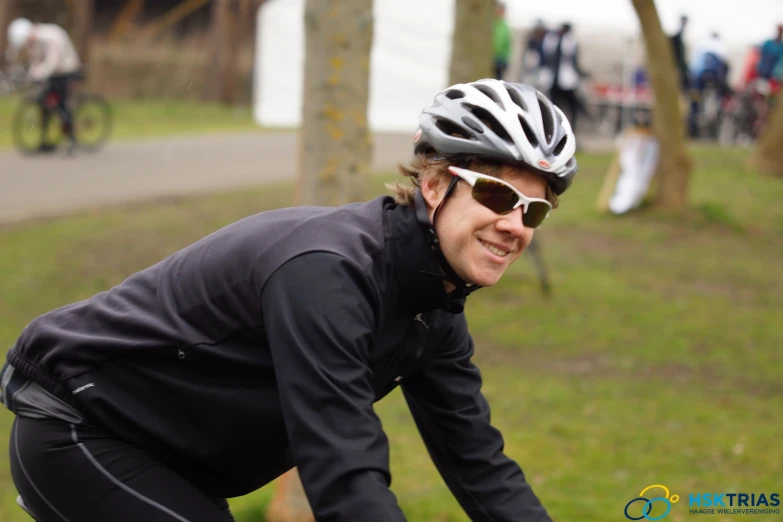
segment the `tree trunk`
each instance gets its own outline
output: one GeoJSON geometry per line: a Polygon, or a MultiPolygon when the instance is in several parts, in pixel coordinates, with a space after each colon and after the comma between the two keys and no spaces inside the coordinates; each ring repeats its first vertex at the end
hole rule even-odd
{"type": "Polygon", "coordinates": [[[676,70],[672,48],[661,26],[654,0],[631,0],[640,21],[646,49],[647,67],[654,98],[653,123],[660,146],[659,163],[657,173],[659,180],[658,190],[655,199],[655,206],[668,211],[679,212],[686,210],[688,199],[688,190],[691,162],[687,152],[684,121],[680,110],[678,74],[676,70]]]}
{"type": "Polygon", "coordinates": [[[493,30],[495,18],[496,2],[492,0],[455,0],[454,8],[455,12],[454,31],[452,37],[452,50],[449,73],[449,84],[469,82],[484,78],[491,78],[493,74],[493,30]]]}
{"type": "Polygon", "coordinates": [[[756,145],[749,159],[749,165],[753,168],[757,169],[765,173],[783,177],[783,154],[781,150],[783,147],[783,97],[778,95],[775,109],[756,145]]]}
{"type": "Polygon", "coordinates": [[[119,40],[131,30],[135,21],[144,8],[145,0],[124,0],[124,4],[113,24],[108,36],[108,40],[113,42],[119,40]]]}
{"type": "Polygon", "coordinates": [[[369,175],[372,149],[372,140],[368,125],[369,71],[373,32],[373,0],[306,0],[304,19],[306,39],[302,122],[300,132],[300,161],[297,203],[305,205],[337,205],[364,199],[366,182],[369,175]]]}
{"type": "Polygon", "coordinates": [[[237,40],[241,36],[235,31],[236,21],[235,0],[213,0],[211,15],[211,56],[205,96],[208,101],[219,101],[228,105],[235,101],[236,89],[236,72],[237,58],[235,50],[237,40]]]}
{"type": "MultiPolygon", "coordinates": [[[[90,45],[93,16],[94,4],[93,0],[72,0],[71,27],[71,34],[73,43],[80,58],[83,63],[89,63],[90,55],[90,45]]],[[[0,0],[0,2],[5,1],[9,0],[0,0]]]]}
{"type": "Polygon", "coordinates": [[[263,2],[256,0],[239,0],[237,23],[238,43],[239,47],[250,46],[254,40],[257,10],[263,2]]]}
{"type": "Polygon", "coordinates": [[[11,0],[0,0],[0,64],[5,63],[5,55],[7,47],[7,28],[11,21],[12,13],[11,0]]]}

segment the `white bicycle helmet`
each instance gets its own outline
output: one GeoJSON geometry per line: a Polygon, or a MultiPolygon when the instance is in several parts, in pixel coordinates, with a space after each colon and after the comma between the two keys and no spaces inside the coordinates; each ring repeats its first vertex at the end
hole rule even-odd
{"type": "Polygon", "coordinates": [[[524,164],[543,176],[556,194],[560,195],[570,186],[578,167],[574,156],[576,148],[575,138],[570,125],[562,111],[543,94],[529,85],[492,79],[484,79],[471,83],[453,85],[436,95],[433,105],[424,109],[419,117],[419,127],[414,138],[414,153],[419,154],[435,153],[447,156],[471,156],[508,164],[524,164]]]}
{"type": "Polygon", "coordinates": [[[19,18],[14,20],[9,24],[7,32],[7,39],[10,47],[16,49],[21,49],[25,44],[29,36],[32,32],[34,25],[31,21],[25,18],[19,18]]]}

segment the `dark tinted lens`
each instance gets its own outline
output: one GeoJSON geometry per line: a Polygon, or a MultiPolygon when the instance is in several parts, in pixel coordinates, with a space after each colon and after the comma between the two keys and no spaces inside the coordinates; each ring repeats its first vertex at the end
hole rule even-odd
{"type": "Polygon", "coordinates": [[[523,213],[522,221],[525,226],[529,228],[536,228],[543,222],[551,208],[547,203],[536,201],[531,201],[527,207],[527,212],[523,213]]]}
{"type": "Polygon", "coordinates": [[[472,192],[473,197],[481,204],[498,214],[506,214],[513,210],[519,198],[515,192],[507,186],[499,182],[483,178],[479,178],[474,185],[472,192]]]}

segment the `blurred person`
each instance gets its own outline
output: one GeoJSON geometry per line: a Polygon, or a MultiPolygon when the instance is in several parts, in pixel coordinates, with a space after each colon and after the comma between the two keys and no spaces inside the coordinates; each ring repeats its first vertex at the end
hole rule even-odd
{"type": "Polygon", "coordinates": [[[496,18],[493,31],[493,45],[494,69],[495,79],[502,80],[508,67],[510,58],[512,40],[511,31],[505,17],[505,4],[499,1],[496,5],[496,18]]]}
{"type": "Polygon", "coordinates": [[[540,87],[548,92],[550,97],[554,103],[565,111],[574,131],[577,127],[577,114],[581,112],[588,113],[578,94],[581,80],[590,76],[579,66],[578,45],[572,33],[572,27],[570,23],[564,23],[558,31],[549,32],[545,37],[542,43],[542,55],[543,59],[540,77],[540,87]]]}
{"type": "Polygon", "coordinates": [[[773,71],[771,81],[775,81],[775,85],[774,89],[775,91],[779,90],[781,82],[783,82],[783,58],[778,61],[773,71]]]}
{"type": "Polygon", "coordinates": [[[775,78],[774,73],[776,66],[780,63],[783,58],[783,24],[777,25],[777,30],[775,38],[766,40],[761,46],[757,70],[758,77],[768,80],[775,78]]]}
{"type": "Polygon", "coordinates": [[[645,89],[649,87],[649,81],[648,74],[647,70],[645,66],[640,65],[635,67],[632,74],[631,85],[636,89],[645,89]]]}
{"type": "Polygon", "coordinates": [[[689,74],[686,49],[684,39],[684,34],[689,20],[687,16],[683,15],[680,18],[680,25],[678,31],[670,37],[670,40],[674,54],[675,62],[683,92],[687,91],[689,87],[689,74]]]}
{"type": "Polygon", "coordinates": [[[577,170],[574,136],[565,115],[538,91],[527,85],[487,79],[446,88],[421,112],[410,165],[400,166],[401,182],[389,187],[394,195],[337,207],[295,207],[264,212],[232,223],[92,298],[56,309],[29,322],[11,349],[0,377],[3,404],[15,414],[10,439],[10,466],[14,483],[39,522],[73,520],[226,522],[232,520],[226,500],[258,489],[296,466],[316,520],[406,520],[390,488],[389,444],[373,404],[400,386],[430,455],[449,488],[472,520],[551,522],[518,464],[505,454],[502,434],[492,425],[479,371],[472,361],[474,346],[463,311],[468,296],[479,288],[493,286],[529,245],[535,232],[571,184],[577,170]]]}
{"type": "MultiPolygon", "coordinates": [[[[73,127],[73,118],[69,107],[71,82],[81,74],[81,62],[73,44],[66,31],[56,24],[36,24],[25,18],[17,18],[8,27],[8,41],[9,49],[14,57],[23,51],[27,51],[31,64],[25,81],[44,83],[39,102],[43,105],[45,98],[51,95],[57,96],[59,110],[63,118],[64,130],[70,142],[70,152],[74,150],[76,143],[73,127]]],[[[48,112],[44,110],[42,124],[44,128],[43,136],[46,137],[49,120],[48,112]]],[[[53,150],[56,145],[42,142],[41,151],[53,150]]]]}
{"type": "Polygon", "coordinates": [[[731,92],[728,82],[729,66],[727,56],[727,49],[719,34],[713,31],[708,38],[696,46],[690,70],[691,106],[689,117],[689,133],[691,137],[698,137],[698,116],[700,108],[700,101],[708,84],[714,84],[718,91],[718,96],[722,98],[731,92]]]}
{"type": "Polygon", "coordinates": [[[742,90],[746,88],[758,78],[758,66],[761,54],[761,47],[757,45],[751,47],[745,57],[740,78],[739,86],[742,90]]]}
{"type": "Polygon", "coordinates": [[[526,40],[522,55],[522,69],[521,77],[523,82],[532,83],[536,82],[543,59],[543,54],[542,45],[545,37],[548,31],[542,19],[537,19],[535,24],[526,40]]]}

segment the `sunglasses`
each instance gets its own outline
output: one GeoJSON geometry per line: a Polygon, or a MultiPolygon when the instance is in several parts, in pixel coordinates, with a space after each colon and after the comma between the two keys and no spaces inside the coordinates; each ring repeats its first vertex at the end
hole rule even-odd
{"type": "Polygon", "coordinates": [[[472,188],[472,196],[476,201],[498,214],[505,215],[519,207],[523,207],[522,222],[527,228],[537,228],[548,215],[553,206],[548,200],[537,198],[531,198],[524,195],[511,185],[500,179],[457,167],[449,166],[448,170],[454,175],[467,182],[472,188]]]}

